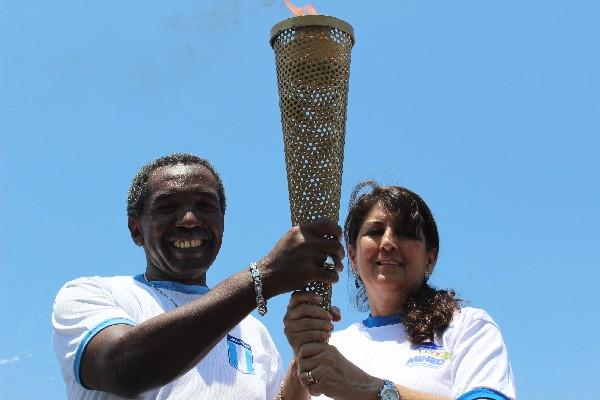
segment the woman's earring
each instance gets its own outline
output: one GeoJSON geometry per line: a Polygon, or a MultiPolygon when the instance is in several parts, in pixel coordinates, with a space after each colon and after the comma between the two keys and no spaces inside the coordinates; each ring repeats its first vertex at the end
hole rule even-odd
{"type": "Polygon", "coordinates": [[[363,282],[362,281],[360,277],[355,269],[351,268],[354,276],[354,281],[356,289],[360,288],[361,285],[360,285],[359,281],[363,282]]]}
{"type": "Polygon", "coordinates": [[[429,279],[431,275],[431,273],[429,272],[425,272],[425,274],[424,279],[426,283],[429,279]]]}

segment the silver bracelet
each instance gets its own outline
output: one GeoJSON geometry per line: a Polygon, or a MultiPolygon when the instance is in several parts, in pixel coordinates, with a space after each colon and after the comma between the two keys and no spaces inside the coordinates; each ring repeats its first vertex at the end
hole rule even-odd
{"type": "Polygon", "coordinates": [[[259,271],[256,263],[251,263],[249,267],[250,271],[254,284],[256,295],[256,302],[258,307],[258,311],[261,316],[264,316],[267,312],[267,303],[264,297],[260,271],[259,271]]]}

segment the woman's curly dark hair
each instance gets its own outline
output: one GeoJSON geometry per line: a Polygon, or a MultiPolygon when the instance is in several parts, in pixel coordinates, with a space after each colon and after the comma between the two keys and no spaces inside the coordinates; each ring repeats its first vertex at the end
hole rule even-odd
{"type": "MultiPolygon", "coordinates": [[[[398,215],[403,233],[418,239],[420,230],[425,238],[426,250],[439,249],[439,239],[436,222],[429,208],[419,195],[405,188],[397,186],[381,186],[375,181],[365,181],[358,184],[353,190],[350,201],[349,212],[344,225],[344,236],[346,244],[355,247],[358,233],[367,214],[376,204],[381,204],[388,212],[398,215]],[[370,188],[370,191],[364,192],[364,188],[370,188]]],[[[453,290],[442,290],[434,288],[427,283],[427,277],[424,277],[422,285],[406,299],[403,315],[403,321],[412,344],[419,344],[433,340],[436,333],[440,334],[449,326],[455,311],[459,310],[461,302],[453,290]]],[[[355,276],[355,304],[360,311],[368,311],[369,307],[364,284],[359,276],[355,276]]]]}

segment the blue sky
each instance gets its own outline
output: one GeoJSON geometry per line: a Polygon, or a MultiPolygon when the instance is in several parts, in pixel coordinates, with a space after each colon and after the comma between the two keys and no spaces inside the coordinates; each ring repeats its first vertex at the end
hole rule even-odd
{"type": "MultiPolygon", "coordinates": [[[[339,17],[354,25],[356,40],[352,58],[341,215],[345,215],[349,193],[354,184],[367,177],[408,187],[425,197],[438,221],[442,248],[432,283],[440,287],[452,287],[473,305],[487,309],[500,326],[508,346],[521,399],[560,399],[585,397],[598,391],[600,347],[594,339],[598,324],[600,191],[599,183],[600,117],[600,1],[435,0],[371,2],[366,9],[351,1],[318,0],[315,4],[321,13],[339,17]]],[[[75,1],[0,1],[0,179],[3,189],[0,196],[0,398],[64,398],[64,387],[51,346],[50,310],[54,296],[64,282],[82,275],[135,275],[144,269],[144,253],[132,244],[126,226],[125,197],[132,175],[147,160],[174,151],[190,151],[212,160],[224,179],[229,202],[222,252],[207,276],[212,285],[265,255],[290,224],[273,51],[267,42],[271,26],[290,15],[279,1],[75,1]]],[[[290,355],[280,324],[288,296],[271,300],[265,321],[286,361],[290,355]]],[[[345,274],[334,290],[334,302],[343,309],[338,329],[365,317],[348,306],[345,274]]]]}

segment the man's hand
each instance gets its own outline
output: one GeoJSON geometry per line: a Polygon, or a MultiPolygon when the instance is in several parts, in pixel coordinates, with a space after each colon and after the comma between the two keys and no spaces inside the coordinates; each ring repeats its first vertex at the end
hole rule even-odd
{"type": "Polygon", "coordinates": [[[338,281],[338,275],[343,269],[342,260],[344,256],[344,251],[340,239],[342,234],[341,229],[338,225],[326,219],[320,219],[312,222],[293,227],[282,237],[268,255],[258,262],[258,267],[261,272],[265,297],[269,298],[279,294],[303,288],[307,284],[312,281],[317,281],[332,284],[338,281]],[[334,260],[334,270],[328,270],[323,267],[328,255],[334,260]],[[326,239],[330,237],[335,239],[326,239]]]}

